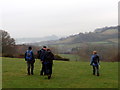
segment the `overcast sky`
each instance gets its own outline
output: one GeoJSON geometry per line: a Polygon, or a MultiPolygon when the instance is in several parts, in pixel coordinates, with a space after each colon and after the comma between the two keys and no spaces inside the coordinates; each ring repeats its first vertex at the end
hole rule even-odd
{"type": "Polygon", "coordinates": [[[94,29],[107,26],[113,26],[118,25],[118,1],[120,0],[0,0],[0,29],[2,29],[8,31],[13,38],[30,37],[38,37],[49,36],[54,34],[58,36],[66,36],[79,33],[79,32],[83,32],[94,31],[94,29]]]}

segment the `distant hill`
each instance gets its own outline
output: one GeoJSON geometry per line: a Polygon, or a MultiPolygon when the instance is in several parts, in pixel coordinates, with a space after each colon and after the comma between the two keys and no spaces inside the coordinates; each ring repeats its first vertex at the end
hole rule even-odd
{"type": "Polygon", "coordinates": [[[108,27],[107,26],[103,28],[99,28],[95,29],[94,33],[95,32],[104,32],[110,30],[117,30],[118,28],[118,26],[114,26],[108,27]]]}
{"type": "Polygon", "coordinates": [[[115,27],[107,27],[95,29],[95,31],[93,32],[85,33],[81,33],[74,35],[72,35],[68,37],[59,39],[60,40],[45,41],[40,42],[36,43],[33,43],[34,46],[34,44],[37,45],[60,45],[60,44],[64,45],[69,44],[67,45],[78,43],[93,42],[99,42],[104,41],[113,42],[117,40],[118,36],[118,26],[113,26],[115,27]]]}
{"type": "Polygon", "coordinates": [[[51,36],[42,37],[34,38],[16,38],[15,41],[16,39],[16,44],[20,44],[33,43],[44,41],[54,40],[58,40],[60,38],[55,35],[51,35],[51,36]]]}

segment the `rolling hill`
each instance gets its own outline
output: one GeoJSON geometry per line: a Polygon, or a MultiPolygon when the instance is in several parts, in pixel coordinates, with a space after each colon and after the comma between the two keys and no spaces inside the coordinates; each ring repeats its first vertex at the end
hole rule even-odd
{"type": "Polygon", "coordinates": [[[34,43],[30,43],[33,45],[62,45],[60,44],[65,45],[67,44],[68,45],[80,43],[84,43],[88,42],[86,43],[91,42],[106,42],[117,43],[118,33],[118,26],[115,26],[111,27],[107,27],[95,29],[95,31],[93,32],[85,33],[81,33],[74,35],[68,36],[70,37],[62,38],[58,40],[45,41],[34,43]]]}

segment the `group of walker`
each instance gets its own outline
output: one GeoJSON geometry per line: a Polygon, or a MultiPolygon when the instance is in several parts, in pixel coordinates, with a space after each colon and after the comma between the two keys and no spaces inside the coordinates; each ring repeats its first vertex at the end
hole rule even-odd
{"type": "MultiPolygon", "coordinates": [[[[42,67],[40,71],[40,75],[47,75],[48,77],[48,79],[50,79],[52,74],[52,67],[54,58],[54,54],[52,53],[50,49],[49,50],[46,46],[42,46],[44,47],[37,52],[38,53],[38,57],[40,60],[42,64],[42,67]]],[[[28,46],[28,49],[25,53],[25,61],[27,61],[27,69],[28,73],[26,74],[30,75],[34,75],[33,71],[34,69],[34,68],[35,59],[32,49],[31,45],[29,48],[28,46]]],[[[90,65],[94,66],[93,67],[93,75],[95,75],[99,76],[100,75],[99,72],[99,64],[100,66],[99,60],[99,56],[96,51],[93,51],[93,55],[91,57],[90,65]]]]}
{"type": "MultiPolygon", "coordinates": [[[[38,57],[40,60],[42,64],[42,69],[40,71],[40,75],[47,75],[49,80],[51,77],[52,71],[52,67],[54,58],[54,54],[52,53],[50,49],[46,48],[46,46],[42,46],[44,47],[36,53],[38,53],[38,57]]],[[[29,48],[28,46],[28,49],[25,54],[25,61],[27,61],[27,69],[28,73],[26,74],[30,75],[34,75],[33,71],[34,69],[35,58],[32,50],[32,49],[31,45],[29,48]]]]}

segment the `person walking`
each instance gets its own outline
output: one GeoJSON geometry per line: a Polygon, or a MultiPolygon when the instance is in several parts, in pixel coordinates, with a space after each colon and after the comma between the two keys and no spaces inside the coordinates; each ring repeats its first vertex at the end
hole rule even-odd
{"type": "Polygon", "coordinates": [[[44,65],[46,51],[47,51],[47,47],[45,46],[44,45],[42,49],[38,51],[38,57],[40,60],[42,64],[42,67],[40,71],[40,75],[44,75],[42,74],[46,75],[45,70],[45,63],[44,65]]]}
{"type": "Polygon", "coordinates": [[[90,65],[94,66],[93,67],[93,75],[96,75],[96,73],[98,77],[100,75],[99,72],[99,64],[100,66],[99,59],[99,54],[98,56],[97,51],[93,51],[93,55],[91,57],[90,65]]]}
{"type": "Polygon", "coordinates": [[[31,45],[29,48],[28,46],[28,49],[25,53],[25,60],[27,63],[27,71],[28,73],[26,74],[31,75],[29,74],[33,75],[34,73],[33,74],[35,60],[34,56],[31,45]],[[31,68],[31,73],[30,71],[31,68]]]}
{"type": "Polygon", "coordinates": [[[44,60],[45,68],[45,72],[48,77],[48,79],[50,79],[52,74],[52,67],[54,58],[54,54],[52,53],[50,49],[47,49],[47,51],[45,55],[45,62],[44,60]]]}

